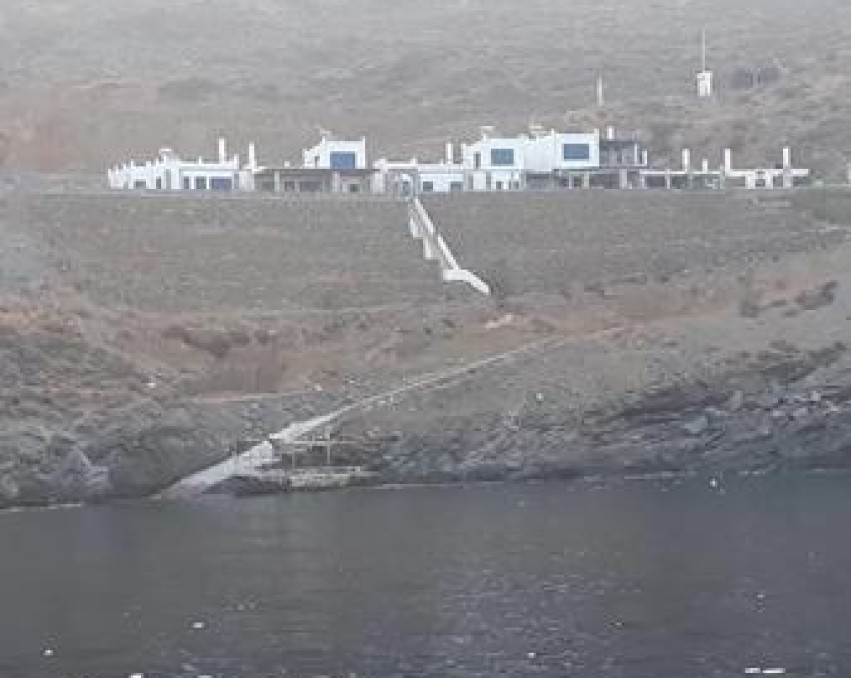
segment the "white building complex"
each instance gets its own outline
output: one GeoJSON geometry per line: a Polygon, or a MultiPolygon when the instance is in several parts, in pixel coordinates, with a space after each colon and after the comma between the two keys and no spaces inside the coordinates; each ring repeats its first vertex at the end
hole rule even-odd
{"type": "Polygon", "coordinates": [[[502,191],[604,188],[633,189],[793,188],[811,182],[810,170],[793,167],[790,148],[784,148],[782,163],[766,168],[734,169],[731,150],[725,150],[722,164],[711,166],[708,159],[694,167],[689,149],[683,149],[681,167],[650,167],[649,155],[637,135],[622,135],[610,126],[605,132],[566,132],[533,127],[526,133],[515,136],[496,135],[492,127],[482,127],[479,140],[461,145],[459,155],[451,142],[446,144],[444,158],[434,161],[380,159],[370,166],[366,139],[339,139],[324,131],[318,144],[303,151],[301,164],[259,165],[254,144],[249,144],[246,163],[238,155],[228,156],[225,139],[220,139],[218,160],[185,161],[170,149],[162,149],[156,159],[140,164],[132,162],[108,170],[109,187],[116,189],[199,191],[255,191],[286,194],[311,194],[320,193],[357,194],[367,193],[412,196],[425,193],[449,193],[467,191],[502,191]]]}
{"type": "Polygon", "coordinates": [[[278,166],[266,166],[255,169],[253,173],[254,184],[257,190],[276,193],[337,193],[354,194],[370,192],[373,172],[368,165],[367,144],[365,137],[358,140],[345,140],[337,139],[329,132],[323,132],[318,144],[302,151],[302,163],[299,167],[286,162],[278,166]]]}
{"type": "Polygon", "coordinates": [[[480,140],[472,144],[463,146],[463,163],[468,175],[466,189],[471,190],[518,190],[526,188],[527,179],[544,176],[567,176],[574,172],[584,172],[600,168],[600,134],[560,133],[553,130],[546,133],[538,129],[531,129],[530,134],[514,138],[491,137],[486,128],[480,140]]]}
{"type": "Polygon", "coordinates": [[[218,160],[210,161],[200,158],[195,161],[181,159],[173,150],[166,148],[161,149],[157,158],[140,164],[133,161],[108,169],[108,185],[112,189],[210,191],[252,190],[253,186],[251,179],[252,171],[256,164],[254,145],[249,145],[248,163],[242,167],[238,154],[228,158],[226,140],[219,139],[218,160]]]}
{"type": "Polygon", "coordinates": [[[609,129],[604,139],[598,130],[591,133],[546,131],[540,128],[532,128],[529,133],[513,137],[494,135],[492,127],[482,127],[480,140],[461,146],[460,160],[455,156],[453,143],[447,144],[445,157],[441,161],[422,163],[415,158],[406,161],[380,160],[375,163],[376,175],[373,184],[374,192],[401,194],[468,191],[507,191],[537,188],[628,187],[638,184],[638,172],[647,165],[648,157],[640,142],[635,137],[617,138],[614,129],[609,129]]]}
{"type": "Polygon", "coordinates": [[[420,162],[416,157],[406,161],[392,161],[385,159],[378,160],[374,165],[375,173],[372,184],[373,192],[383,194],[410,195],[426,192],[436,192],[440,193],[459,192],[465,190],[466,173],[463,164],[456,162],[453,143],[446,143],[445,158],[437,162],[420,162]]]}

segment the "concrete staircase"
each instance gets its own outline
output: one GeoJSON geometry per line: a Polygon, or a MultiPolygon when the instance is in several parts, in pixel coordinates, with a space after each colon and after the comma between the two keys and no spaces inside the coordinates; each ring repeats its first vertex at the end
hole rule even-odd
{"type": "Polygon", "coordinates": [[[441,234],[436,227],[429,214],[418,198],[414,198],[409,204],[409,225],[412,237],[422,242],[424,259],[428,261],[436,261],[440,267],[440,272],[442,280],[447,283],[460,283],[468,286],[477,292],[487,296],[491,294],[490,286],[478,276],[470,271],[461,267],[441,234]]]}

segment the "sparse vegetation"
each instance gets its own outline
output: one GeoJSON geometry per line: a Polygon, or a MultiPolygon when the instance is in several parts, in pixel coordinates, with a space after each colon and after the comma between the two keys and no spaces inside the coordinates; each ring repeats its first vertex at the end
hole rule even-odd
{"type": "Polygon", "coordinates": [[[5,41],[0,42],[0,63],[11,64],[0,91],[0,128],[8,133],[15,168],[101,170],[119,157],[147,154],[168,143],[190,155],[209,151],[219,130],[244,144],[249,137],[261,142],[261,154],[273,162],[297,153],[321,125],[342,133],[367,134],[374,148],[393,155],[440,154],[442,139],[474,135],[480,123],[515,132],[527,126],[531,115],[543,125],[617,126],[649,132],[659,156],[675,159],[681,143],[717,163],[738,119],[759,127],[759,134],[742,140],[743,157],[766,162],[786,139],[819,170],[838,177],[844,162],[827,151],[851,149],[851,129],[823,129],[825,121],[851,119],[851,103],[847,96],[851,67],[851,5],[843,0],[717,0],[708,13],[705,3],[674,3],[656,0],[627,21],[622,0],[576,3],[530,0],[520,9],[514,0],[466,0],[462,2],[398,3],[377,7],[369,0],[303,2],[292,0],[207,4],[201,13],[193,3],[117,3],[104,0],[71,0],[61,12],[52,3],[6,0],[4,6],[5,41]],[[719,100],[707,103],[695,100],[693,81],[701,26],[707,26],[711,65],[719,77],[719,100]],[[606,80],[606,109],[598,112],[594,100],[594,77],[602,70],[606,80]],[[236,35],[245,49],[219,52],[211,47],[222,43],[224,26],[228,39],[236,35]],[[659,133],[674,122],[682,126],[682,135],[659,133]],[[745,90],[754,97],[743,100],[732,94],[745,90]]]}

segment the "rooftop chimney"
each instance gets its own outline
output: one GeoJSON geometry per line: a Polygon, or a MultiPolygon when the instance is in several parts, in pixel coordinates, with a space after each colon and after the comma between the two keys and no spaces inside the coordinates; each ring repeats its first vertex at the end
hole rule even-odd
{"type": "Polygon", "coordinates": [[[218,147],[219,163],[225,163],[227,159],[227,146],[225,138],[221,137],[218,141],[218,147]]]}

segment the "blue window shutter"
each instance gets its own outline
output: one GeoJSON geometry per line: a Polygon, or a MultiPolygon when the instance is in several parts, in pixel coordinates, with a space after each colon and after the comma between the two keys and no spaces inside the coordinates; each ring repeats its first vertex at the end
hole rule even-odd
{"type": "Polygon", "coordinates": [[[514,166],[514,149],[505,149],[495,148],[491,150],[491,166],[514,166]]]}
{"type": "Polygon", "coordinates": [[[577,144],[567,143],[569,144],[564,144],[563,155],[564,160],[569,161],[587,161],[591,159],[591,149],[589,144],[577,144]]]}
{"type": "Polygon", "coordinates": [[[336,170],[352,170],[356,169],[357,163],[357,155],[353,152],[332,152],[330,155],[330,168],[336,170]]]}

